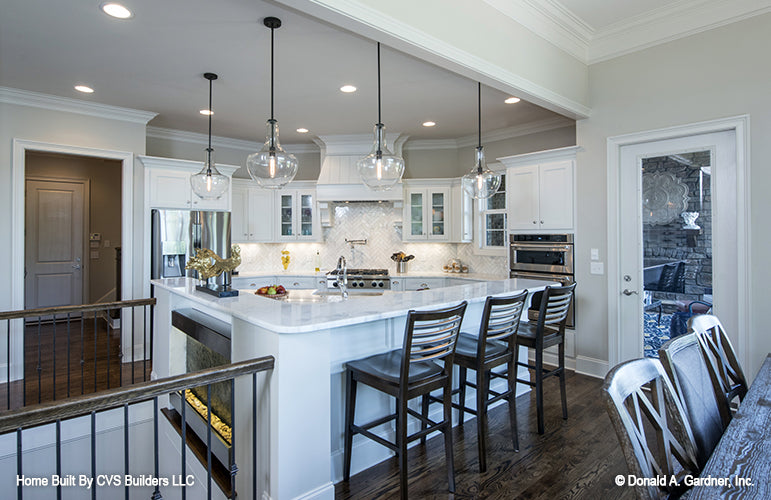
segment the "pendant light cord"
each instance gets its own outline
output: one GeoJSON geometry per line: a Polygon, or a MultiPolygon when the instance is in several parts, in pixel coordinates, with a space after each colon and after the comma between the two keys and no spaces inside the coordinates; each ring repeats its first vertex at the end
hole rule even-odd
{"type": "MultiPolygon", "coordinates": [[[[481,135],[481,82],[478,82],[478,150],[482,148],[481,135]]],[[[482,173],[482,167],[481,163],[478,158],[478,173],[482,173]]]]}
{"type": "Polygon", "coordinates": [[[271,120],[274,120],[274,33],[275,29],[271,27],[271,71],[270,69],[271,75],[271,120]]]}
{"type": "Polygon", "coordinates": [[[212,104],[213,79],[209,79],[209,103],[208,110],[209,108],[208,121],[208,137],[207,160],[207,174],[211,176],[211,164],[212,148],[211,144],[212,130],[212,117],[213,113],[212,104]]]}
{"type": "Polygon", "coordinates": [[[381,74],[380,51],[380,42],[377,42],[377,78],[378,84],[377,88],[378,104],[378,122],[376,127],[377,129],[377,153],[379,159],[382,154],[382,148],[381,137],[382,133],[381,104],[381,74]]]}

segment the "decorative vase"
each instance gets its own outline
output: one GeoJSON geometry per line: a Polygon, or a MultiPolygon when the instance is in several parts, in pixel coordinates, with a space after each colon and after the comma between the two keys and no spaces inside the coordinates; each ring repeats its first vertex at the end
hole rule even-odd
{"type": "Polygon", "coordinates": [[[681,228],[684,229],[697,230],[702,229],[695,222],[699,216],[699,212],[682,212],[681,215],[685,223],[685,225],[681,228]]]}

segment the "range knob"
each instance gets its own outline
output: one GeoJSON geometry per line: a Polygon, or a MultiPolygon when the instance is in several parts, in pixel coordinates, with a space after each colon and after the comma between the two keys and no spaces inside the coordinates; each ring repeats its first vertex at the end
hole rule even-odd
{"type": "Polygon", "coordinates": [[[382,287],[380,288],[384,287],[384,283],[381,281],[379,282],[378,283],[378,287],[382,287]]]}
{"type": "Polygon", "coordinates": [[[337,287],[339,286],[337,281],[334,281],[333,283],[333,287],[337,287]]]}
{"type": "Polygon", "coordinates": [[[362,288],[366,286],[365,285],[364,281],[359,281],[358,284],[358,286],[362,288]]]}
{"type": "Polygon", "coordinates": [[[356,287],[358,286],[357,282],[353,282],[352,281],[351,286],[355,288],[356,287]]]}
{"type": "Polygon", "coordinates": [[[373,280],[371,283],[372,288],[373,287],[377,287],[378,286],[377,282],[373,280]]]}

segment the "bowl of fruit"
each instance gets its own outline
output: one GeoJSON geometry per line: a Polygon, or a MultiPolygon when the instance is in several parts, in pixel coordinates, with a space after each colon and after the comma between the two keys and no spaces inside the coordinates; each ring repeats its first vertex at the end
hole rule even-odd
{"type": "Polygon", "coordinates": [[[287,295],[287,291],[283,285],[268,285],[270,286],[265,286],[258,289],[255,294],[272,298],[279,298],[283,297],[287,295]]]}

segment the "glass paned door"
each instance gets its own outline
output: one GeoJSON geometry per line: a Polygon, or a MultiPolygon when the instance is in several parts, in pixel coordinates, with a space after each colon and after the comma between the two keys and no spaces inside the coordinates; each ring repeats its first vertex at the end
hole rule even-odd
{"type": "Polygon", "coordinates": [[[420,236],[424,234],[423,223],[423,194],[419,192],[410,193],[410,236],[420,236]]]}
{"type": "Polygon", "coordinates": [[[313,230],[313,214],[312,195],[308,194],[300,196],[301,205],[300,210],[300,234],[303,236],[312,236],[313,230]]]}
{"type": "Polygon", "coordinates": [[[505,243],[505,213],[489,213],[485,215],[486,221],[485,220],[486,233],[486,246],[491,247],[503,247],[505,243]]]}
{"type": "Polygon", "coordinates": [[[280,231],[281,236],[292,236],[293,234],[292,226],[293,210],[293,195],[281,195],[280,218],[280,231]]]}
{"type": "Polygon", "coordinates": [[[431,193],[431,235],[445,235],[445,197],[443,193],[431,193]]]}

